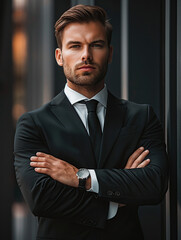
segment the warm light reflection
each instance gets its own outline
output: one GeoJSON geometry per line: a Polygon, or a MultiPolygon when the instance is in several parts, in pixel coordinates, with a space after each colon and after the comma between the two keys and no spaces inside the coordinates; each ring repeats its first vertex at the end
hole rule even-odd
{"type": "Polygon", "coordinates": [[[27,38],[24,32],[20,31],[18,31],[14,33],[13,40],[13,55],[14,71],[18,72],[16,73],[21,73],[23,74],[25,70],[26,65],[27,49],[27,38]]]}
{"type": "MultiPolygon", "coordinates": [[[[27,67],[27,50],[28,46],[27,25],[27,4],[28,0],[12,0],[13,4],[13,17],[12,15],[13,23],[12,48],[13,60],[14,85],[13,88],[13,101],[12,114],[15,128],[17,121],[22,114],[27,111],[26,108],[26,88],[27,70],[26,65],[27,67]]],[[[14,202],[12,208],[12,240],[23,240],[27,239],[28,229],[32,227],[31,221],[29,222],[31,216],[26,205],[23,200],[22,196],[16,183],[14,191],[14,202]]]]}
{"type": "Polygon", "coordinates": [[[14,75],[14,89],[13,93],[14,97],[13,102],[13,107],[12,114],[15,125],[20,116],[26,111],[26,105],[25,101],[26,91],[25,87],[26,83],[26,74],[27,52],[27,43],[26,22],[26,11],[25,7],[26,7],[27,0],[13,0],[13,22],[14,26],[12,40],[13,65],[14,75]]]}
{"type": "Polygon", "coordinates": [[[13,0],[13,8],[17,9],[20,8],[24,8],[27,2],[27,0],[13,0]]]}
{"type": "Polygon", "coordinates": [[[17,103],[13,105],[13,112],[12,113],[14,121],[17,122],[17,121],[22,114],[25,113],[26,110],[23,104],[17,103]]]}

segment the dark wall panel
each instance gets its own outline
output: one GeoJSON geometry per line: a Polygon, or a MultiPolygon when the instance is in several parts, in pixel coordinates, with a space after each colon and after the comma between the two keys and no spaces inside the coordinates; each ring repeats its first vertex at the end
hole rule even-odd
{"type": "Polygon", "coordinates": [[[140,0],[131,0],[129,3],[129,99],[136,102],[141,103],[147,103],[152,105],[159,117],[160,115],[161,103],[160,89],[161,85],[161,51],[162,23],[162,16],[161,1],[159,0],[148,1],[140,0]]]}
{"type": "Polygon", "coordinates": [[[12,52],[11,48],[12,24],[12,1],[8,0],[1,1],[0,16],[0,29],[1,33],[0,42],[0,131],[1,135],[0,140],[0,166],[1,170],[0,177],[0,187],[1,191],[0,196],[0,211],[1,215],[0,232],[0,239],[4,239],[11,240],[11,216],[12,196],[13,174],[12,176],[13,156],[13,135],[12,112],[12,88],[13,84],[12,71],[12,52]]]}
{"type": "MultiPolygon", "coordinates": [[[[129,100],[139,103],[146,103],[152,105],[157,115],[162,122],[164,127],[164,96],[165,92],[164,85],[164,41],[163,37],[164,33],[164,1],[158,0],[149,1],[139,0],[130,0],[129,3],[129,100]]],[[[155,206],[150,206],[140,207],[140,218],[144,234],[146,240],[160,240],[165,238],[164,217],[164,201],[162,204],[155,206]]]]}
{"type": "Polygon", "coordinates": [[[178,181],[178,169],[179,163],[178,154],[180,146],[177,143],[180,132],[178,132],[178,127],[181,123],[177,121],[180,114],[179,108],[180,102],[178,106],[177,105],[178,98],[177,93],[178,84],[177,81],[177,74],[178,74],[180,65],[181,64],[177,65],[178,58],[177,54],[179,54],[177,47],[177,8],[178,0],[171,0],[170,3],[170,64],[169,68],[170,72],[169,81],[170,79],[169,86],[169,103],[168,126],[168,148],[170,163],[170,224],[170,240],[178,239],[178,200],[179,196],[178,195],[178,187],[180,184],[178,181]]]}

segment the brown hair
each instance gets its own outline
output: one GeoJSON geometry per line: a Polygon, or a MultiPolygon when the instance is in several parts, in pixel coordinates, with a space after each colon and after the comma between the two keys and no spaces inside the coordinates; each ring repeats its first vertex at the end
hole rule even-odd
{"type": "Polygon", "coordinates": [[[97,21],[101,23],[105,28],[107,37],[108,45],[109,47],[110,45],[112,33],[112,26],[107,19],[107,17],[106,13],[102,7],[96,6],[83,5],[79,4],[81,5],[77,5],[69,9],[65,12],[62,15],[57,21],[55,24],[55,34],[57,42],[59,48],[62,48],[62,33],[65,27],[69,24],[74,22],[85,23],[83,22],[97,21]]]}

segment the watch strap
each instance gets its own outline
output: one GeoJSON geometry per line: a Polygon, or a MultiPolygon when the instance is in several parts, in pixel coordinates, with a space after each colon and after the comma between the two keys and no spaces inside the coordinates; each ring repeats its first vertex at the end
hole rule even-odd
{"type": "Polygon", "coordinates": [[[83,179],[79,178],[79,188],[84,189],[85,191],[86,180],[88,179],[83,179]]]}

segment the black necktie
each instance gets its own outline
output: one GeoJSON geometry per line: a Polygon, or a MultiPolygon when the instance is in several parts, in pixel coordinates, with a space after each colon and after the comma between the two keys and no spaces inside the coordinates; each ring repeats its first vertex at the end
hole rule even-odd
{"type": "Polygon", "coordinates": [[[98,101],[94,100],[89,100],[91,101],[86,101],[85,103],[87,107],[88,113],[88,120],[89,132],[91,140],[92,145],[95,153],[97,163],[99,160],[100,149],[102,137],[102,132],[99,120],[96,112],[98,101]]]}

